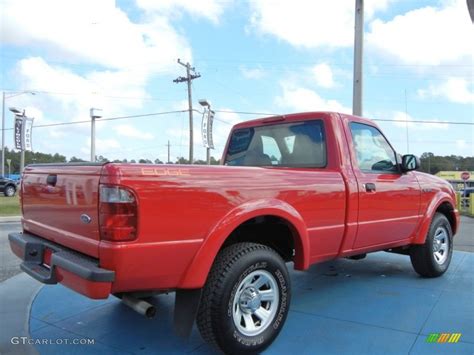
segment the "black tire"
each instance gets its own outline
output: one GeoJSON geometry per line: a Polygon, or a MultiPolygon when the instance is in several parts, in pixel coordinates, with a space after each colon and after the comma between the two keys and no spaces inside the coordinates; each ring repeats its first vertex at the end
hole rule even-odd
{"type": "Polygon", "coordinates": [[[225,248],[217,256],[204,288],[197,317],[197,325],[203,339],[210,344],[227,354],[249,354],[261,352],[271,344],[282,328],[288,314],[291,294],[289,276],[285,263],[278,253],[266,246],[253,243],[238,243],[225,248]],[[255,329],[261,326],[256,335],[244,334],[239,327],[243,329],[247,325],[245,317],[252,320],[252,324],[256,325],[255,329]],[[278,299],[275,295],[274,301],[260,301],[259,297],[265,292],[272,294],[273,290],[278,290],[278,299]],[[261,320],[256,316],[263,306],[272,315],[265,320],[261,320]],[[258,287],[260,276],[262,281],[268,280],[267,284],[258,287]],[[240,325],[233,320],[241,318],[240,325]],[[257,290],[252,286],[244,287],[248,285],[257,285],[257,290]],[[260,308],[252,312],[251,307],[260,308]],[[245,306],[246,300],[250,306],[245,306]],[[252,304],[256,297],[257,302],[252,304]]]}
{"type": "Polygon", "coordinates": [[[4,195],[7,197],[13,197],[15,195],[16,191],[16,190],[15,186],[11,185],[6,185],[4,189],[4,195]]]}
{"type": "Polygon", "coordinates": [[[420,276],[431,278],[441,276],[448,268],[451,261],[453,248],[453,235],[451,226],[446,216],[440,213],[436,213],[432,221],[424,245],[413,245],[410,249],[410,259],[415,270],[420,276]],[[443,244],[447,246],[447,250],[442,253],[440,248],[443,244]]]}

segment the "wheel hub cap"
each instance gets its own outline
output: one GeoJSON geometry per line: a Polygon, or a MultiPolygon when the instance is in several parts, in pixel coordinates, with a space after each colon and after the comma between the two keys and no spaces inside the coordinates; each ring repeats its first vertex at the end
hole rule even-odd
{"type": "Polygon", "coordinates": [[[449,251],[449,235],[447,230],[442,225],[436,229],[433,240],[433,256],[435,261],[440,265],[444,263],[448,257],[449,251]]]}
{"type": "Polygon", "coordinates": [[[253,287],[248,287],[241,294],[239,302],[241,310],[246,313],[254,313],[261,305],[261,296],[259,292],[253,287]]]}
{"type": "Polygon", "coordinates": [[[235,327],[241,333],[246,336],[256,336],[264,332],[273,321],[277,313],[280,298],[280,294],[277,282],[274,276],[266,270],[257,270],[252,272],[239,282],[232,303],[232,316],[235,327]]]}

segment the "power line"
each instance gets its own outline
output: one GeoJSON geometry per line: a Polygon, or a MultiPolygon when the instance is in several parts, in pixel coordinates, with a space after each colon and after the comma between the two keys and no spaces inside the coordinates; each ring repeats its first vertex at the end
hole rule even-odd
{"type": "MultiPolygon", "coordinates": [[[[95,93],[96,92],[83,92],[85,93],[77,92],[72,92],[48,91],[42,90],[26,90],[29,92],[48,95],[72,96],[93,95],[97,95],[105,98],[121,100],[133,100],[156,101],[166,101],[170,102],[176,100],[169,98],[162,98],[150,96],[118,96],[95,93]]],[[[390,98],[386,96],[382,97],[370,96],[364,99],[364,102],[380,103],[381,102],[400,103],[404,101],[399,98],[390,98]]],[[[437,98],[436,102],[430,101],[417,101],[411,100],[409,101],[411,105],[444,105],[447,103],[452,103],[450,100],[437,98]]],[[[240,92],[235,90],[219,81],[214,82],[226,89],[234,92],[242,98],[244,98],[240,92]]],[[[331,96],[331,99],[342,100],[346,100],[349,98],[345,96],[340,96],[331,96]]],[[[256,91],[253,92],[256,94],[268,93],[268,90],[256,91]]],[[[0,88],[0,91],[14,91],[14,89],[8,88],[0,88]]],[[[396,78],[401,78],[398,74],[396,78]]],[[[370,74],[366,74],[366,76],[370,76],[370,74]]]]}
{"type": "MultiPolygon", "coordinates": [[[[474,125],[474,122],[451,121],[444,121],[422,120],[403,120],[383,119],[369,119],[375,121],[398,122],[405,123],[403,122],[414,123],[418,123],[441,124],[447,124],[468,125],[474,125]]],[[[248,115],[254,115],[273,116],[284,115],[279,113],[257,112],[240,111],[222,110],[215,110],[215,112],[226,113],[234,113],[248,115]]]]}
{"type": "Polygon", "coordinates": [[[474,122],[451,121],[442,121],[422,120],[404,120],[384,119],[371,119],[372,121],[393,122],[397,122],[406,123],[404,122],[411,123],[417,123],[436,124],[440,125],[442,124],[463,125],[474,125],[474,122]]]}
{"type": "MultiPolygon", "coordinates": [[[[96,119],[96,121],[108,121],[125,119],[134,118],[146,117],[163,115],[179,113],[188,112],[188,110],[177,110],[171,111],[160,112],[145,114],[122,116],[111,117],[96,119]]],[[[90,120],[83,120],[79,121],[63,122],[48,124],[38,125],[34,125],[34,128],[42,128],[47,127],[62,126],[75,124],[90,123],[90,120]]],[[[13,130],[13,128],[5,128],[5,130],[13,130]]]]}
{"type": "MultiPolygon", "coordinates": [[[[400,123],[404,123],[406,122],[411,123],[434,124],[470,125],[474,125],[474,122],[450,121],[419,120],[405,120],[383,119],[370,119],[374,121],[400,123]]],[[[189,112],[187,110],[176,110],[172,111],[168,111],[134,115],[110,117],[98,119],[96,121],[108,121],[125,119],[147,117],[164,115],[189,112]]],[[[283,115],[279,113],[259,112],[239,111],[225,110],[213,110],[217,113],[233,113],[245,115],[271,116],[283,115]]],[[[34,125],[34,128],[41,128],[70,125],[77,124],[90,123],[90,120],[83,120],[79,121],[63,122],[39,125],[34,125]]],[[[233,124],[217,117],[213,118],[218,121],[232,126],[233,124]]],[[[9,130],[13,130],[13,128],[5,128],[5,131],[9,130]]]]}
{"type": "MultiPolygon", "coordinates": [[[[125,96],[111,95],[103,94],[96,92],[64,92],[58,91],[36,90],[27,90],[35,93],[49,95],[72,96],[96,95],[105,98],[123,100],[128,100],[161,101],[176,101],[170,98],[168,99],[164,98],[160,98],[148,96],[125,96]]],[[[2,88],[1,91],[13,91],[13,89],[6,88],[2,88]]]]}

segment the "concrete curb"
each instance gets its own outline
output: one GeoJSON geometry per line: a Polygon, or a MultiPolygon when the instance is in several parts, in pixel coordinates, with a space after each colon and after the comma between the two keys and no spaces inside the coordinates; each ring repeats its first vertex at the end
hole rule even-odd
{"type": "Polygon", "coordinates": [[[21,221],[21,216],[1,216],[0,219],[0,223],[4,223],[19,222],[21,221]]]}
{"type": "Polygon", "coordinates": [[[29,332],[29,320],[31,307],[36,295],[43,285],[24,273],[22,273],[0,283],[0,354],[5,355],[22,355],[39,354],[33,345],[25,344],[11,344],[12,337],[30,337],[29,332]]]}

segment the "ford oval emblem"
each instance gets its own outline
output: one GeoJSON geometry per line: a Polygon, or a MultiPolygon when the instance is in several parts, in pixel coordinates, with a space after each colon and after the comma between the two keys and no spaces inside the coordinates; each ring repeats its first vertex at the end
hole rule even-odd
{"type": "Polygon", "coordinates": [[[91,222],[91,218],[90,216],[86,214],[82,214],[80,217],[81,221],[86,224],[89,224],[91,222]]]}

